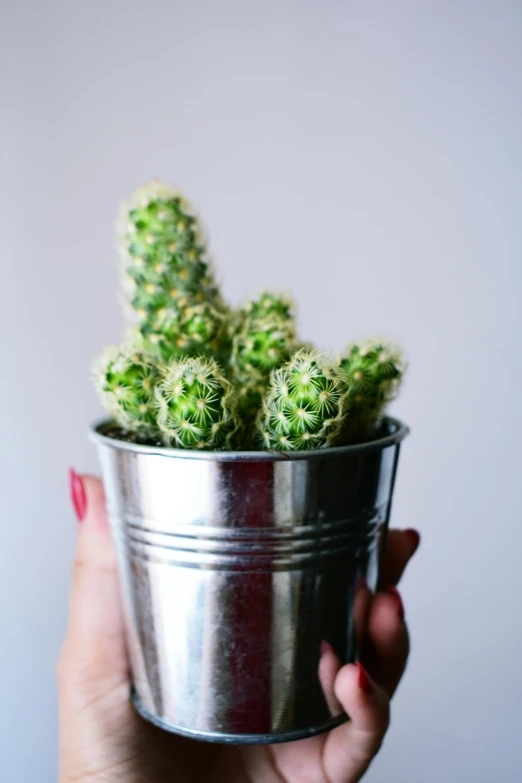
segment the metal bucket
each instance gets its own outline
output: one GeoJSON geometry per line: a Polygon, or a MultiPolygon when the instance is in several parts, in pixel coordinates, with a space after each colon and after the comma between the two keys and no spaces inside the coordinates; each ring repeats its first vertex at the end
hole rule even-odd
{"type": "Polygon", "coordinates": [[[133,702],[144,717],[163,728],[186,736],[220,742],[258,743],[294,740],[323,732],[347,719],[333,694],[333,680],[340,665],[355,661],[364,636],[370,592],[377,588],[380,556],[389,516],[400,443],[409,430],[397,420],[386,419],[386,436],[368,443],[301,453],[192,451],[137,445],[108,437],[103,423],[91,429],[101,464],[112,531],[117,548],[134,685],[133,702]]]}

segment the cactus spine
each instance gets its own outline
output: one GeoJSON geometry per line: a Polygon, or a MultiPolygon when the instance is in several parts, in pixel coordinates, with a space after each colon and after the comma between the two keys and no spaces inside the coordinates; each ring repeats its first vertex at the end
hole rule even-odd
{"type": "Polygon", "coordinates": [[[300,350],[296,353],[289,362],[272,372],[269,386],[263,402],[263,409],[258,420],[259,441],[267,448],[287,451],[323,448],[333,444],[346,417],[345,401],[347,393],[346,383],[337,365],[329,362],[325,356],[315,351],[300,350]]]}
{"type": "Polygon", "coordinates": [[[180,361],[173,360],[164,370],[162,382],[157,386],[155,391],[158,408],[158,424],[165,444],[186,448],[201,449],[223,448],[229,445],[238,425],[232,386],[222,375],[215,361],[198,358],[186,358],[180,361]]]}
{"type": "Polygon", "coordinates": [[[103,405],[119,426],[128,431],[136,433],[145,438],[151,437],[157,432],[156,415],[155,388],[160,378],[159,367],[148,358],[128,349],[109,346],[104,352],[95,366],[95,383],[103,405]]]}
{"type": "Polygon", "coordinates": [[[346,442],[375,436],[381,427],[383,414],[388,403],[396,397],[404,376],[406,364],[400,347],[386,340],[378,339],[369,339],[349,345],[346,355],[341,361],[341,369],[350,388],[349,397],[350,413],[343,431],[342,440],[346,442]]]}

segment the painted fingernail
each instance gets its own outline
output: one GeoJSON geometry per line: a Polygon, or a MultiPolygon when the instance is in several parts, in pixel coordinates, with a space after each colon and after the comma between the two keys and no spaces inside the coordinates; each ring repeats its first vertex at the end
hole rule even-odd
{"type": "Polygon", "coordinates": [[[389,586],[385,592],[394,598],[395,602],[396,602],[397,612],[401,620],[403,620],[405,615],[403,602],[399,592],[394,586],[389,586]]]}
{"type": "Polygon", "coordinates": [[[87,508],[87,502],[84,484],[82,478],[77,474],[75,470],[71,468],[69,472],[70,480],[70,487],[71,499],[79,522],[82,522],[85,516],[87,508]]]}
{"type": "Polygon", "coordinates": [[[417,530],[413,529],[405,529],[404,533],[410,541],[413,548],[413,552],[415,552],[419,545],[420,541],[420,535],[417,530]]]}
{"type": "Polygon", "coordinates": [[[361,690],[368,695],[372,693],[373,687],[368,674],[365,669],[360,662],[355,662],[358,669],[358,685],[361,690]]]}
{"type": "Polygon", "coordinates": [[[327,653],[333,652],[333,648],[332,647],[328,642],[323,640],[321,643],[320,648],[320,652],[321,656],[327,653]]]}

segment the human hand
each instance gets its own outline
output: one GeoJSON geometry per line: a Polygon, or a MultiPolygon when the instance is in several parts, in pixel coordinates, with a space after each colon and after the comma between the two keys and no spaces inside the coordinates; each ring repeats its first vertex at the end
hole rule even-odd
{"type": "Polygon", "coordinates": [[[71,474],[72,494],[80,525],[71,601],[69,630],[58,664],[60,715],[60,783],[222,783],[354,783],[360,780],[380,746],[389,723],[389,701],[400,680],[407,662],[409,644],[401,598],[395,587],[420,540],[416,531],[390,531],[381,580],[382,590],[371,601],[366,642],[363,653],[364,668],[359,663],[341,666],[332,649],[325,645],[320,662],[320,681],[332,683],[329,698],[339,704],[351,720],[325,734],[294,742],[263,746],[226,746],[196,741],[165,732],[142,720],[129,701],[130,679],[114,549],[106,514],[102,484],[97,478],[71,474]]]}

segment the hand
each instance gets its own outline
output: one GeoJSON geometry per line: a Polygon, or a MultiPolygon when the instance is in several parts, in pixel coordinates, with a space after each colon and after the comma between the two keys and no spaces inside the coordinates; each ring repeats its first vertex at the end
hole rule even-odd
{"type": "Polygon", "coordinates": [[[382,583],[384,589],[371,600],[363,667],[357,664],[341,666],[330,647],[325,644],[320,665],[321,681],[333,683],[329,699],[337,701],[352,719],[329,733],[296,742],[264,746],[225,746],[190,740],[162,731],[140,718],[129,701],[130,679],[114,551],[106,515],[103,487],[97,478],[72,474],[73,501],[81,521],[75,566],[68,635],[61,654],[58,669],[60,709],[60,783],[230,783],[353,783],[360,780],[381,744],[389,723],[389,701],[405,669],[409,645],[401,600],[395,586],[420,540],[414,531],[391,531],[388,540],[382,583]]]}

